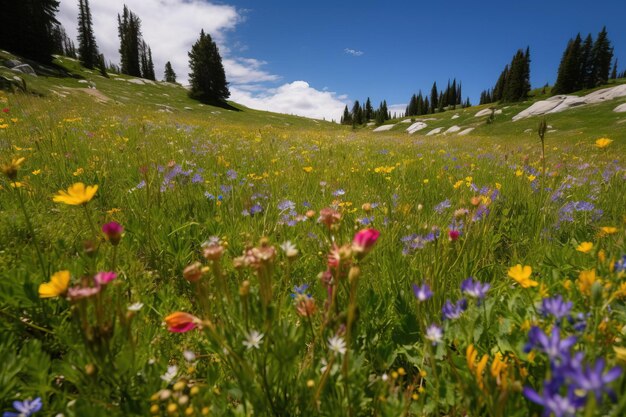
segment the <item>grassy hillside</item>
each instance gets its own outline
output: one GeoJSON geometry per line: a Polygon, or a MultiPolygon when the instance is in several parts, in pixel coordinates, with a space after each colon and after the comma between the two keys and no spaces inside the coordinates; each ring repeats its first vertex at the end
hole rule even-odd
{"type": "Polygon", "coordinates": [[[385,133],[246,109],[233,111],[193,103],[179,86],[139,85],[91,74],[63,60],[75,78],[25,77],[29,86],[43,95],[0,92],[0,358],[0,411],[17,414],[27,407],[37,416],[329,416],[525,416],[555,413],[555,404],[565,404],[570,414],[621,416],[626,412],[625,389],[626,329],[626,141],[618,123],[625,117],[602,112],[605,104],[550,116],[545,160],[536,133],[522,133],[536,126],[538,120],[509,121],[522,104],[504,110],[490,126],[474,116],[479,107],[437,115],[432,127],[477,124],[476,135],[424,137],[395,130],[385,133]],[[81,78],[94,83],[100,96],[84,92],[81,78]]]}

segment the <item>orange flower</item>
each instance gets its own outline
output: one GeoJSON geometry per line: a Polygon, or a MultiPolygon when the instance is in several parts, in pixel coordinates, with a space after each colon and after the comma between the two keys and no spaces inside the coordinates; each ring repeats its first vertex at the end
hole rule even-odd
{"type": "Polygon", "coordinates": [[[584,253],[588,253],[593,247],[593,243],[591,242],[581,242],[576,248],[577,251],[584,253]]]}
{"type": "Polygon", "coordinates": [[[200,319],[197,317],[188,313],[182,312],[175,312],[165,317],[165,321],[167,325],[170,332],[183,333],[195,329],[200,322],[200,319]]]}
{"type": "Polygon", "coordinates": [[[595,141],[595,146],[601,149],[608,147],[608,146],[614,141],[608,138],[600,138],[595,141]]]}

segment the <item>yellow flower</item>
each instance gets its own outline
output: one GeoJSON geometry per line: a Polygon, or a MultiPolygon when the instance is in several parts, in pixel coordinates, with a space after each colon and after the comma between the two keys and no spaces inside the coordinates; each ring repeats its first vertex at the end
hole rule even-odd
{"type": "Polygon", "coordinates": [[[613,234],[617,233],[618,229],[616,227],[612,227],[606,226],[600,228],[600,234],[601,236],[613,234]]]}
{"type": "Polygon", "coordinates": [[[577,251],[584,253],[588,253],[593,247],[593,243],[591,242],[581,242],[576,248],[577,251]]]}
{"type": "Polygon", "coordinates": [[[306,166],[308,167],[303,167],[303,171],[307,173],[311,173],[313,171],[313,167],[311,166],[306,166]]]}
{"type": "Polygon", "coordinates": [[[17,173],[22,163],[23,163],[26,158],[22,157],[20,158],[13,158],[10,163],[5,164],[0,167],[0,171],[5,175],[13,182],[17,177],[17,173]]]}
{"type": "Polygon", "coordinates": [[[615,351],[617,360],[621,362],[626,363],[626,348],[623,347],[613,346],[613,350],[615,351]]]}
{"type": "Polygon", "coordinates": [[[508,276],[512,278],[517,282],[524,288],[535,287],[539,285],[537,281],[530,279],[532,272],[531,266],[522,266],[520,263],[508,269],[508,276]]]}
{"type": "Polygon", "coordinates": [[[73,171],[73,176],[78,176],[84,173],[84,169],[80,167],[74,172],[73,171]]]}
{"type": "Polygon", "coordinates": [[[32,171],[32,175],[38,176],[37,175],[41,174],[41,170],[40,169],[32,171]]]}
{"type": "Polygon", "coordinates": [[[0,129],[5,129],[9,127],[9,125],[7,124],[0,124],[0,129]]]}
{"type": "Polygon", "coordinates": [[[533,182],[537,177],[534,175],[530,175],[526,178],[531,182],[533,182]]]}
{"type": "Polygon", "coordinates": [[[98,185],[88,186],[83,185],[85,184],[78,182],[69,187],[67,191],[63,190],[59,190],[59,193],[53,197],[53,201],[70,205],[78,205],[85,204],[91,200],[95,194],[98,188],[98,185]]]}
{"type": "Polygon", "coordinates": [[[66,292],[69,284],[70,278],[70,272],[67,270],[63,270],[53,274],[49,282],[40,284],[39,289],[39,296],[42,298],[49,298],[58,296],[66,292]]]}
{"type": "Polygon", "coordinates": [[[577,283],[579,290],[582,294],[589,295],[591,294],[591,287],[597,280],[596,276],[595,269],[585,271],[581,271],[578,278],[577,283]]]}
{"type": "Polygon", "coordinates": [[[608,147],[613,141],[611,139],[607,138],[600,138],[595,141],[595,146],[601,149],[608,147]]]}

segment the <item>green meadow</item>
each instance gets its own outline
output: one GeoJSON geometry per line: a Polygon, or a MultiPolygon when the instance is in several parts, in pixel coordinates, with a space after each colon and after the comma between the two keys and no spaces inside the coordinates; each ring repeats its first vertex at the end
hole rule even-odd
{"type": "Polygon", "coordinates": [[[353,129],[333,123],[252,110],[231,102],[231,109],[201,105],[188,98],[183,87],[163,83],[135,84],[129,76],[105,77],[81,69],[77,63],[63,57],[56,62],[68,70],[68,77],[24,77],[28,92],[0,92],[0,358],[0,410],[13,413],[13,401],[42,398],[41,416],[484,416],[579,415],[620,416],[625,414],[626,314],[626,115],[612,112],[616,102],[583,107],[545,118],[551,127],[542,144],[538,134],[539,117],[512,122],[511,117],[540,97],[506,108],[490,122],[473,116],[485,106],[436,113],[428,129],[409,136],[401,122],[389,132],[373,133],[371,128],[353,129]],[[429,129],[454,125],[477,128],[467,136],[424,136],[429,129]]]}

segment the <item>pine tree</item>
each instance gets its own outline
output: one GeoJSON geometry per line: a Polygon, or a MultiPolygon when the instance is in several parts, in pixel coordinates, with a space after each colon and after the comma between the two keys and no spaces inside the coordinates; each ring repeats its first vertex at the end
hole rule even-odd
{"type": "Polygon", "coordinates": [[[88,0],[79,0],[78,33],[78,39],[79,45],[78,50],[80,62],[87,68],[92,69],[99,64],[99,54],[92,26],[92,19],[88,0]]]}
{"type": "MultiPolygon", "coordinates": [[[[176,83],[176,75],[172,67],[170,62],[169,61],[165,64],[164,77],[164,81],[171,83],[176,83]]],[[[347,106],[346,109],[347,111],[347,106]]]]}
{"type": "Polygon", "coordinates": [[[155,80],[154,63],[153,65],[152,59],[151,48],[147,45],[145,41],[142,41],[140,52],[141,73],[142,78],[151,80],[155,80]]]}
{"type": "Polygon", "coordinates": [[[580,62],[580,72],[578,77],[579,81],[580,88],[586,89],[594,87],[593,66],[593,54],[592,56],[593,40],[591,34],[587,34],[589,35],[586,37],[581,49],[580,62]]]}
{"type": "Polygon", "coordinates": [[[137,16],[124,5],[122,17],[118,13],[118,33],[120,40],[120,50],[121,72],[125,74],[137,77],[142,77],[140,56],[141,34],[140,26],[142,21],[137,16]]]}
{"type": "Polygon", "coordinates": [[[191,97],[207,103],[217,103],[224,102],[230,95],[224,69],[218,47],[209,35],[202,30],[198,41],[193,45],[189,54],[189,65],[191,69],[189,76],[191,87],[189,95],[191,97]]]}
{"type": "Polygon", "coordinates": [[[438,105],[438,94],[436,82],[434,82],[432,88],[431,87],[430,102],[430,113],[435,113],[436,110],[438,105]]]}
{"type": "Polygon", "coordinates": [[[51,62],[54,47],[53,30],[58,22],[55,17],[59,6],[59,0],[10,0],[1,2],[0,11],[0,48],[25,57],[41,62],[51,62]]]}
{"type": "Polygon", "coordinates": [[[492,98],[492,102],[501,101],[503,97],[504,90],[508,79],[509,73],[509,68],[508,63],[501,73],[493,89],[491,100],[492,98]]]}
{"type": "Polygon", "coordinates": [[[614,80],[617,78],[617,71],[618,63],[618,59],[616,58],[614,62],[613,68],[611,74],[611,79],[614,80]]]}
{"type": "Polygon", "coordinates": [[[350,125],[352,124],[352,117],[347,105],[346,105],[344,109],[343,115],[341,119],[341,124],[350,125]]]}
{"type": "Polygon", "coordinates": [[[368,97],[365,104],[364,111],[364,116],[366,121],[368,121],[373,118],[373,116],[374,110],[369,97],[368,97]]]}
{"type": "Polygon", "coordinates": [[[457,86],[456,79],[454,79],[449,93],[449,100],[448,104],[452,106],[453,110],[454,109],[456,104],[457,104],[457,86]]]}
{"type": "Polygon", "coordinates": [[[520,48],[516,53],[512,59],[510,69],[507,77],[502,95],[502,101],[507,102],[513,102],[522,100],[526,98],[530,90],[529,77],[529,52],[528,48],[525,54],[520,48]]]}
{"type": "Polygon", "coordinates": [[[613,50],[611,47],[607,32],[604,26],[602,30],[598,35],[592,49],[593,63],[593,75],[595,86],[606,84],[608,80],[611,63],[613,56],[613,50]]]}
{"type": "Polygon", "coordinates": [[[98,68],[100,72],[100,74],[104,77],[109,78],[106,68],[105,59],[103,54],[99,54],[98,59],[98,68]]]}

